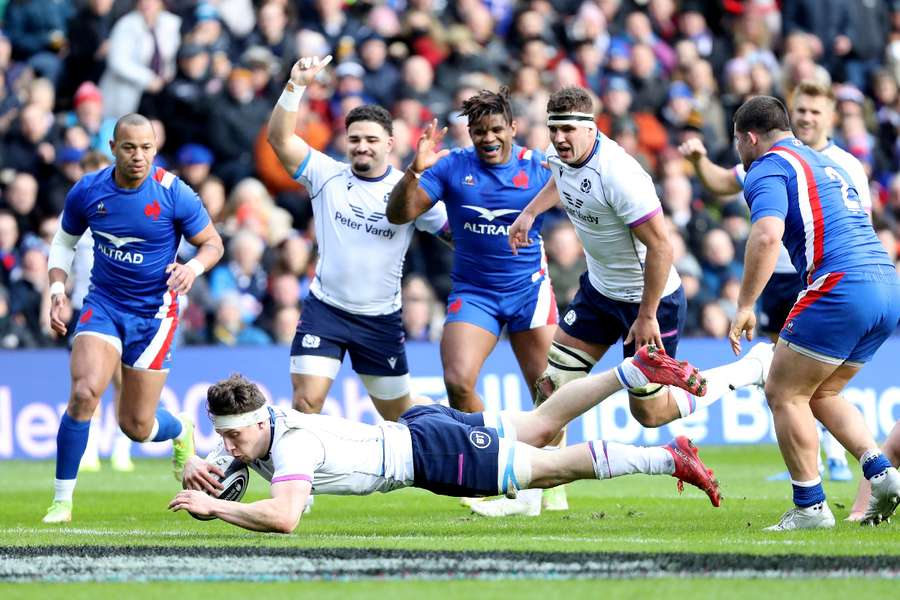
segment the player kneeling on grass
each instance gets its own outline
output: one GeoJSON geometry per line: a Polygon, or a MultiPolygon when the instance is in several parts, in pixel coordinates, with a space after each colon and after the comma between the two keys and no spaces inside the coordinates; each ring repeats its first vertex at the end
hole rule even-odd
{"type": "Polygon", "coordinates": [[[206,460],[193,455],[184,469],[183,489],[169,504],[170,510],[187,510],[199,517],[215,517],[251,530],[289,533],[295,529],[310,493],[360,495],[416,486],[446,496],[514,495],[518,489],[546,488],[581,479],[604,479],[635,473],[658,475],[667,474],[695,486],[705,491],[714,506],[720,505],[718,485],[688,438],[679,437],[662,447],[640,447],[596,440],[552,452],[540,449],[570,421],[624,386],[646,385],[651,382],[678,386],[700,396],[705,392],[705,380],[693,366],[670,358],[664,352],[648,345],[613,370],[567,384],[531,413],[503,412],[465,413],[439,405],[417,405],[405,412],[398,423],[363,424],[335,417],[267,406],[257,386],[236,374],[208,389],[208,409],[222,441],[206,460]],[[243,462],[271,483],[271,498],[247,504],[218,499],[224,473],[212,463],[226,453],[243,462]]]}

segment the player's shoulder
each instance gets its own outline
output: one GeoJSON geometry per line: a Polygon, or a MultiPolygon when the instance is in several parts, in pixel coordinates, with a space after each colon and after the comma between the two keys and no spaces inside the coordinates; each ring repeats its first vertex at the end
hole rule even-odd
{"type": "Polygon", "coordinates": [[[831,142],[821,153],[834,162],[849,172],[856,171],[864,171],[863,164],[853,154],[831,142]]]}
{"type": "Polygon", "coordinates": [[[744,182],[745,187],[749,187],[753,182],[767,176],[782,176],[790,174],[788,158],[782,154],[784,150],[776,147],[761,156],[754,161],[746,171],[744,182]]]}
{"type": "Polygon", "coordinates": [[[542,152],[538,150],[520,146],[514,144],[513,149],[513,154],[515,158],[520,164],[529,163],[533,165],[540,166],[542,162],[546,160],[546,155],[542,152]]]}

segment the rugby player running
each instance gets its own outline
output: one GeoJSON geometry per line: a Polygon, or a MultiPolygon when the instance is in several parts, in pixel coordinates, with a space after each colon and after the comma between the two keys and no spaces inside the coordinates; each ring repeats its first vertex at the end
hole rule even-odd
{"type": "Polygon", "coordinates": [[[65,287],[78,239],[89,227],[95,239],[91,289],[85,299],[75,332],[70,364],[71,393],[58,430],[54,500],[43,519],[45,523],[70,522],[72,517],[72,500],[79,464],[87,443],[91,417],[116,371],[122,366],[122,388],[117,417],[120,428],[130,439],[141,442],[173,440],[174,475],[181,481],[184,462],[193,453],[193,423],[186,414],[178,418],[157,405],[172,362],[172,343],[178,321],[178,296],[189,292],[195,279],[216,264],[223,254],[223,244],[197,194],[174,174],[152,165],[158,146],[150,121],[140,114],[130,114],[118,119],[110,145],[115,158],[115,165],[86,175],[68,192],[59,228],[52,243],[49,264],[51,327],[62,337],[68,329],[61,317],[68,302],[65,287]],[[196,256],[185,264],[174,262],[182,235],[198,249],[196,256]]]}

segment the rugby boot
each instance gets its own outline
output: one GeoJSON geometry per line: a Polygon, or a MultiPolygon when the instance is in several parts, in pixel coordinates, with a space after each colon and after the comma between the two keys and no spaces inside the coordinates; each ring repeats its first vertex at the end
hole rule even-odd
{"type": "Polygon", "coordinates": [[[46,515],[43,517],[42,522],[48,524],[68,523],[71,522],[72,516],[72,501],[59,501],[55,500],[48,509],[46,515]]]}
{"type": "Polygon", "coordinates": [[[696,396],[703,396],[706,392],[706,378],[701,375],[698,369],[686,361],[678,361],[666,354],[665,350],[652,345],[648,345],[640,348],[632,359],[634,365],[653,383],[676,386],[696,396]]]}
{"type": "Polygon", "coordinates": [[[183,412],[179,417],[182,424],[182,431],[178,438],[172,440],[173,444],[173,456],[172,460],[174,477],[180,483],[183,478],[183,472],[187,459],[195,454],[194,429],[194,423],[190,416],[183,412]]]}
{"type": "Polygon", "coordinates": [[[679,492],[683,492],[683,484],[686,482],[702,490],[706,493],[714,507],[720,507],[721,497],[719,487],[712,470],[707,468],[699,457],[697,448],[686,436],[678,436],[671,442],[663,447],[672,455],[675,466],[675,472],[671,475],[679,480],[677,485],[679,492]]]}
{"type": "Polygon", "coordinates": [[[877,525],[882,522],[888,522],[900,502],[900,474],[896,468],[891,467],[874,476],[869,480],[871,484],[871,494],[868,507],[860,523],[864,525],[877,525]]]}
{"type": "Polygon", "coordinates": [[[803,508],[796,506],[785,513],[777,524],[764,528],[764,531],[770,531],[774,532],[798,530],[803,529],[814,529],[833,528],[835,524],[835,519],[826,501],[824,501],[809,507],[803,508]]]}

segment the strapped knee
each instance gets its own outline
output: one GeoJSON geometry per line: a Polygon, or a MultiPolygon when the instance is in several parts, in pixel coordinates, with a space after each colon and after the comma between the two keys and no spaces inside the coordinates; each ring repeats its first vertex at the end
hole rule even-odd
{"type": "Polygon", "coordinates": [[[548,354],[548,366],[536,383],[535,406],[539,405],[547,399],[554,392],[567,383],[581,378],[588,375],[597,361],[586,352],[554,341],[551,345],[548,354]]]}

